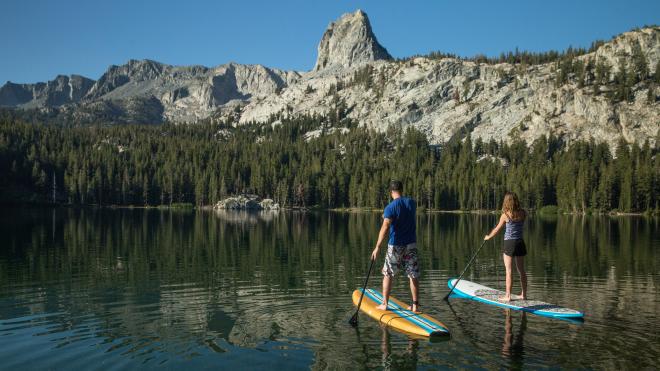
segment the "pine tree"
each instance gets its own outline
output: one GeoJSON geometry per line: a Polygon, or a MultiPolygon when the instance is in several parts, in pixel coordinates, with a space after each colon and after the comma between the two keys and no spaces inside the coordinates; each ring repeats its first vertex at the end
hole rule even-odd
{"type": "Polygon", "coordinates": [[[202,206],[206,204],[207,180],[205,173],[199,172],[195,180],[195,204],[198,206],[202,206]]]}
{"type": "Polygon", "coordinates": [[[610,77],[610,68],[608,64],[600,58],[596,64],[595,70],[594,93],[599,94],[602,86],[604,86],[609,83],[610,77]]]}
{"type": "Polygon", "coordinates": [[[573,64],[573,69],[577,83],[578,88],[583,88],[585,84],[586,75],[586,71],[584,63],[580,60],[576,60],[573,64]]]}
{"type": "Polygon", "coordinates": [[[213,170],[209,176],[209,187],[208,185],[209,191],[209,197],[208,199],[211,205],[214,205],[219,201],[218,194],[219,193],[218,184],[217,174],[213,170]]]}
{"type": "Polygon", "coordinates": [[[47,179],[46,178],[46,174],[44,170],[39,166],[38,162],[34,162],[34,164],[32,170],[32,177],[36,186],[39,190],[43,191],[46,186],[47,179]]]}
{"type": "Polygon", "coordinates": [[[649,69],[647,59],[642,50],[638,42],[633,44],[632,52],[632,56],[634,76],[634,80],[633,84],[636,84],[637,82],[646,80],[649,76],[649,69]]]}
{"type": "Polygon", "coordinates": [[[618,102],[630,99],[630,74],[627,69],[625,60],[622,58],[619,62],[619,68],[615,78],[616,84],[616,90],[614,96],[614,101],[618,102]]]}
{"type": "Polygon", "coordinates": [[[148,206],[150,203],[150,195],[151,197],[150,188],[150,184],[149,179],[145,173],[142,178],[142,201],[143,205],[148,206]]]}

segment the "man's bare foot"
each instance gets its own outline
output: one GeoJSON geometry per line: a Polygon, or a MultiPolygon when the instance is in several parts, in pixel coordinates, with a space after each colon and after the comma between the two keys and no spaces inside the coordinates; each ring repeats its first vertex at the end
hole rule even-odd
{"type": "Polygon", "coordinates": [[[380,310],[387,310],[387,304],[383,303],[383,304],[378,305],[376,308],[380,310]]]}
{"type": "Polygon", "coordinates": [[[518,300],[527,300],[527,297],[526,296],[521,294],[522,295],[513,295],[513,299],[518,300]]]}
{"type": "Polygon", "coordinates": [[[413,312],[416,313],[421,313],[421,311],[419,309],[419,305],[417,304],[412,304],[407,307],[408,310],[413,312]]]}
{"type": "Polygon", "coordinates": [[[511,298],[512,297],[504,295],[506,296],[498,296],[498,300],[500,301],[507,302],[507,303],[511,301],[511,298]]]}

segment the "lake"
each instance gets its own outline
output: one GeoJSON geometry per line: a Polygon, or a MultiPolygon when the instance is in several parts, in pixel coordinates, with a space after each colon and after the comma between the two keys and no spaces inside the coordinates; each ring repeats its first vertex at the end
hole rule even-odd
{"type": "MultiPolygon", "coordinates": [[[[384,328],[364,314],[356,330],[346,323],[355,311],[349,295],[363,283],[381,220],[380,213],[296,212],[261,213],[140,209],[5,209],[0,218],[0,368],[5,369],[320,369],[347,369],[529,368],[654,369],[660,356],[660,218],[595,216],[531,217],[525,226],[530,297],[585,311],[585,323],[574,323],[506,310],[462,299],[441,300],[448,290],[447,279],[458,275],[495,221],[497,215],[455,214],[418,214],[418,243],[422,268],[420,300],[423,310],[447,324],[452,337],[434,342],[412,339],[401,333],[384,328]]],[[[502,290],[504,281],[500,235],[484,246],[465,278],[502,290]]],[[[400,276],[395,281],[392,295],[409,302],[407,280],[400,276]]],[[[378,269],[370,278],[370,286],[380,288],[382,277],[378,269]]],[[[514,280],[514,293],[520,284],[514,280]]]]}

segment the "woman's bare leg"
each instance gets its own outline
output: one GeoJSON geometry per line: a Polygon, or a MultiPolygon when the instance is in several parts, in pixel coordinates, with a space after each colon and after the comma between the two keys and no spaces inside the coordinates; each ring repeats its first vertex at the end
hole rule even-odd
{"type": "Polygon", "coordinates": [[[505,296],[499,298],[499,299],[507,302],[511,300],[512,282],[512,270],[513,258],[503,253],[503,258],[505,267],[506,277],[505,282],[506,292],[505,296]]]}
{"type": "Polygon", "coordinates": [[[521,285],[522,289],[520,297],[523,301],[527,299],[527,277],[524,265],[524,256],[516,256],[515,259],[517,270],[519,274],[521,282],[521,285]]]}

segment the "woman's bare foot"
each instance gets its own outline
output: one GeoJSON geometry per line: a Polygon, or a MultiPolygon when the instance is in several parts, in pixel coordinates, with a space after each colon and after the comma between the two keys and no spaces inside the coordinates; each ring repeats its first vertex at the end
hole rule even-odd
{"type": "Polygon", "coordinates": [[[514,299],[517,300],[527,300],[527,299],[526,295],[520,294],[522,295],[514,295],[514,299]]]}
{"type": "Polygon", "coordinates": [[[387,310],[387,304],[385,303],[378,305],[376,308],[380,310],[387,310]]]}
{"type": "Polygon", "coordinates": [[[507,303],[511,301],[511,296],[504,295],[506,296],[498,296],[498,300],[503,302],[507,302],[507,303]]]}

